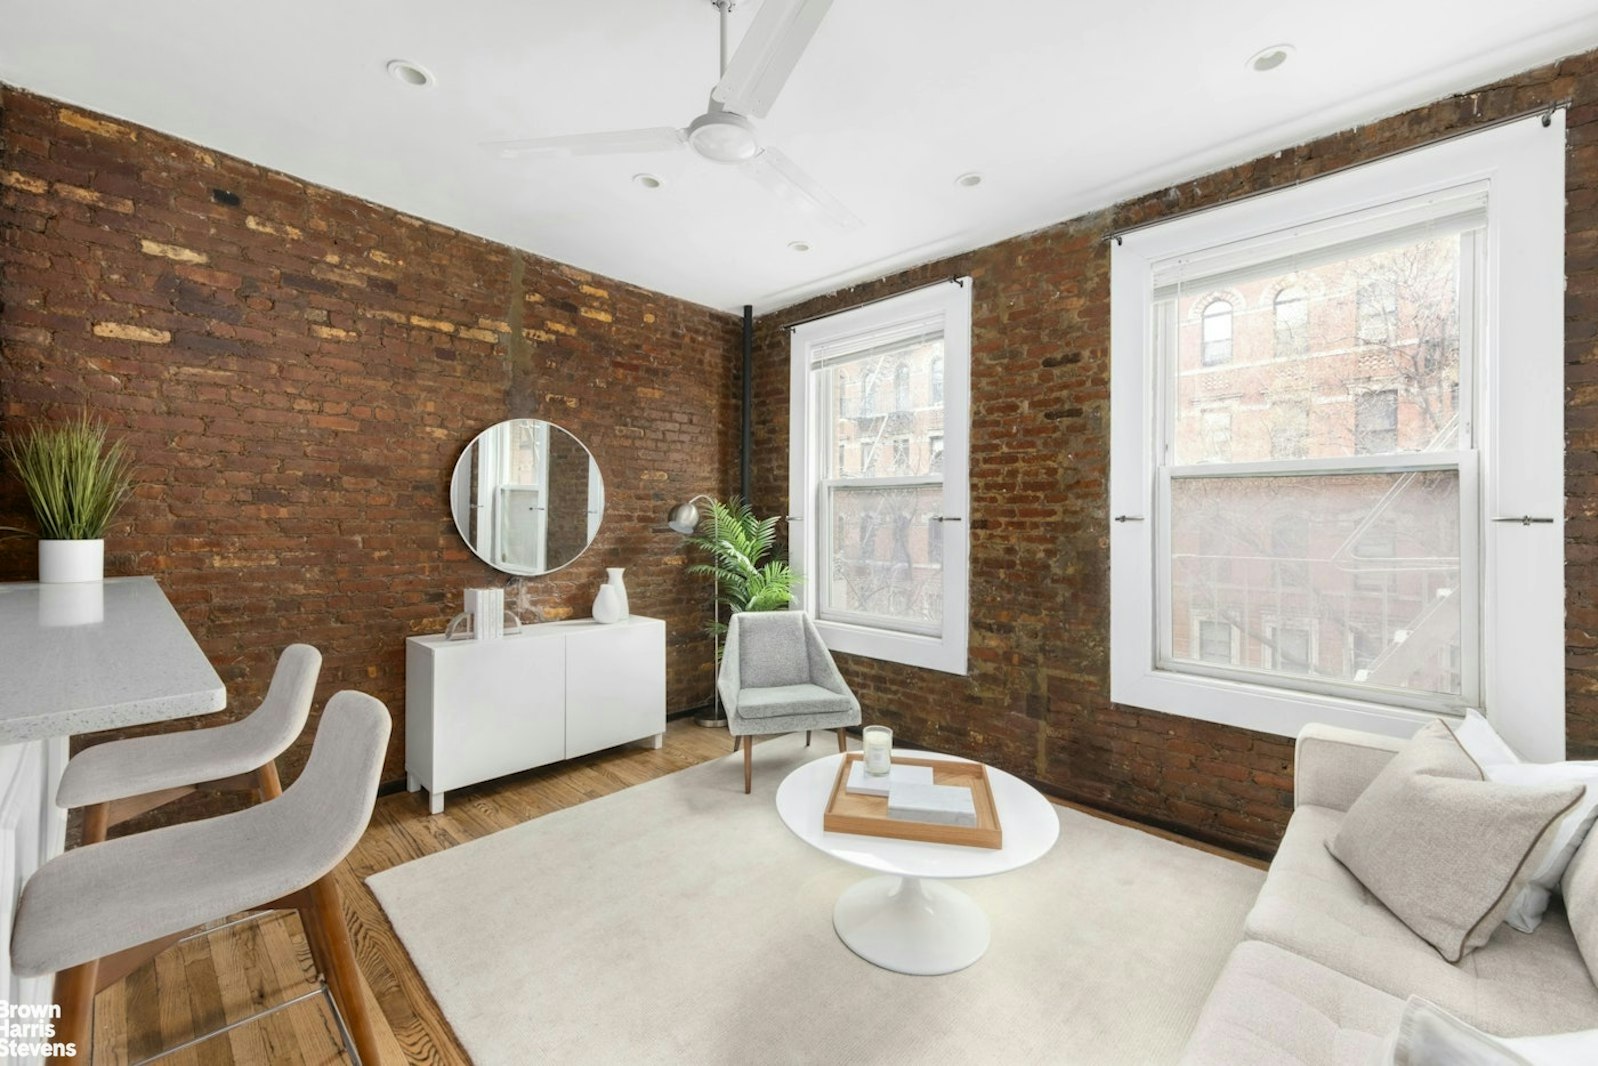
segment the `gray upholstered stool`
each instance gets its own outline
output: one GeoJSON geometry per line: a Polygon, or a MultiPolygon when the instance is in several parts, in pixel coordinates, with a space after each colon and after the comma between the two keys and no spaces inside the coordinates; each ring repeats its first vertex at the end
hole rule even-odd
{"type": "Polygon", "coordinates": [[[717,687],[727,714],[729,731],[735,739],[734,751],[741,745],[744,752],[744,791],[752,791],[752,736],[804,731],[816,729],[837,729],[840,752],[846,748],[845,727],[861,724],[860,704],[845,683],[831,655],[807,614],[796,611],[734,613],[729,621],[717,687]]]}
{"type": "Polygon", "coordinates": [[[85,749],[69,761],[57,790],[56,804],[63,808],[85,807],[83,844],[104,841],[109,827],[197,790],[209,791],[251,789],[267,800],[282,793],[274,760],[301,734],[308,717],[321,664],[321,653],[309,645],[293,644],[281,653],[268,692],[259,707],[243,720],[211,728],[173,732],[109,742],[85,749]]]}
{"type": "Polygon", "coordinates": [[[13,970],[24,977],[56,973],[54,997],[62,1012],[55,1039],[89,1048],[94,995],[200,926],[245,911],[298,908],[317,965],[362,1063],[376,1066],[380,1056],[332,872],[354,846],[369,822],[390,729],[389,713],[380,701],[355,691],[335,694],[325,708],[307,766],[292,786],[276,798],[232,814],[153,830],[72,850],[46,863],[26,883],[13,925],[11,952],[13,970]]]}

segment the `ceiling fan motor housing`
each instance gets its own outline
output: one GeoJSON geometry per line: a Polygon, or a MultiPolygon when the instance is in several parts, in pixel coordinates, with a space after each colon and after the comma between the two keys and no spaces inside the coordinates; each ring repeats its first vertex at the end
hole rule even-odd
{"type": "Polygon", "coordinates": [[[734,164],[746,162],[760,154],[761,148],[752,122],[743,116],[729,111],[711,111],[696,118],[687,128],[687,138],[694,150],[707,159],[717,163],[734,164]]]}

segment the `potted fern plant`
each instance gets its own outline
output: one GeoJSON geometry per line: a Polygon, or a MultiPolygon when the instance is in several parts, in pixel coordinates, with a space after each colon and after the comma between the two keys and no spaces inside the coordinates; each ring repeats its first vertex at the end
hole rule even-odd
{"type": "MultiPolygon", "coordinates": [[[[786,561],[773,558],[777,517],[757,518],[748,503],[735,497],[728,501],[710,500],[711,513],[703,518],[697,531],[687,538],[688,543],[701,550],[709,560],[689,566],[688,573],[712,576],[716,583],[718,604],[733,613],[787,609],[791,603],[796,576],[786,561]]],[[[719,612],[707,627],[717,642],[718,663],[721,639],[727,628],[719,612]]]]}
{"type": "Polygon", "coordinates": [[[98,581],[104,576],[104,532],[130,494],[134,485],[131,459],[122,440],[108,442],[105,426],[90,419],[86,411],[73,421],[36,427],[19,436],[6,436],[0,449],[23,486],[38,526],[40,583],[56,583],[98,581]]]}

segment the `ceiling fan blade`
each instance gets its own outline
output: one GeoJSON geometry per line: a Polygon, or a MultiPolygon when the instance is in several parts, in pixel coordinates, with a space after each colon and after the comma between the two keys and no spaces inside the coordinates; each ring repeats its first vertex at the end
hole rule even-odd
{"type": "Polygon", "coordinates": [[[833,224],[846,231],[860,228],[864,223],[835,197],[778,150],[767,146],[760,154],[743,165],[744,169],[776,195],[806,210],[820,214],[833,224]]]}
{"type": "Polygon", "coordinates": [[[728,110],[748,116],[761,117],[766,115],[810,42],[834,0],[765,0],[710,96],[728,110]]]}
{"type": "Polygon", "coordinates": [[[567,156],[642,153],[680,148],[687,142],[683,130],[666,127],[651,128],[570,135],[511,141],[485,142],[481,147],[497,156],[508,159],[542,156],[567,156]]]}

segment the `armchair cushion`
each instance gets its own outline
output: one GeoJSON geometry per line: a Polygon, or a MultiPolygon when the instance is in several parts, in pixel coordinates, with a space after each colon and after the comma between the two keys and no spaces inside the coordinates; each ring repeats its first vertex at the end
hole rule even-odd
{"type": "Polygon", "coordinates": [[[746,690],[794,686],[812,682],[811,662],[802,615],[794,612],[758,612],[740,617],[739,662],[741,683],[746,690]]]}
{"type": "Polygon", "coordinates": [[[797,684],[741,689],[736,710],[739,716],[748,719],[765,719],[805,715],[846,715],[858,709],[853,697],[836,693],[809,682],[797,684]]]}

